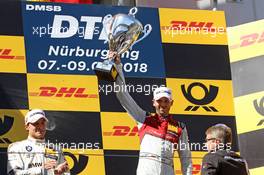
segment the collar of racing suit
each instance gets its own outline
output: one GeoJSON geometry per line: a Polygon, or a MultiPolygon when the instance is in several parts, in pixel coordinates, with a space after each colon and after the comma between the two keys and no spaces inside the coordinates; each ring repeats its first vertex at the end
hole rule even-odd
{"type": "Polygon", "coordinates": [[[35,143],[45,143],[45,139],[36,139],[30,136],[28,136],[27,140],[35,143]]]}

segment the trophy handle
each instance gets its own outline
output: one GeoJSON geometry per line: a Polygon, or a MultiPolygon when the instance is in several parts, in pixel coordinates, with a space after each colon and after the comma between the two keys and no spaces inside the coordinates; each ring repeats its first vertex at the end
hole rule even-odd
{"type": "MultiPolygon", "coordinates": [[[[107,31],[107,25],[108,27],[107,23],[108,24],[111,19],[112,21],[112,17],[113,18],[111,14],[106,15],[103,19],[103,23],[102,21],[103,25],[103,29],[107,36],[109,36],[109,33],[107,31]]],[[[105,38],[104,44],[106,44],[109,40],[109,38],[107,38],[106,40],[105,38]]]]}
{"type": "Polygon", "coordinates": [[[150,34],[152,30],[152,26],[149,24],[148,24],[144,26],[144,30],[141,32],[144,34],[141,38],[136,41],[131,45],[130,50],[132,50],[132,48],[135,44],[139,42],[145,38],[150,34]]]}
{"type": "Polygon", "coordinates": [[[129,14],[127,15],[130,15],[134,17],[135,17],[135,15],[138,11],[137,7],[134,7],[129,10],[129,14]]]}

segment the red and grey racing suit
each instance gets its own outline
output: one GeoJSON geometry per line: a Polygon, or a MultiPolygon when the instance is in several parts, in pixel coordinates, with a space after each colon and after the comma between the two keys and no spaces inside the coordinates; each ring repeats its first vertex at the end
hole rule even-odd
{"type": "MultiPolygon", "coordinates": [[[[44,169],[44,161],[50,157],[45,157],[45,149],[46,151],[48,146],[47,143],[46,145],[44,140],[40,140],[34,139],[29,137],[28,139],[21,141],[13,143],[8,147],[8,153],[7,174],[10,175],[46,175],[50,172],[49,171],[44,169]]],[[[56,158],[58,164],[65,162],[65,160],[63,154],[60,150],[56,150],[57,154],[56,158]]],[[[69,171],[63,175],[70,175],[69,171]]]]}
{"type": "MultiPolygon", "coordinates": [[[[140,141],[140,152],[138,166],[137,171],[137,175],[174,175],[173,157],[176,144],[184,144],[186,149],[177,149],[180,158],[182,170],[183,175],[192,175],[192,167],[191,152],[188,148],[188,139],[187,130],[184,124],[176,121],[171,116],[165,117],[160,116],[156,114],[152,116],[153,115],[148,115],[146,111],[142,110],[136,103],[126,90],[116,92],[116,94],[118,99],[124,108],[137,122],[139,131],[140,141]]],[[[119,75],[116,81],[116,86],[124,86],[125,82],[122,70],[122,65],[120,64],[116,65],[119,75]]]]}

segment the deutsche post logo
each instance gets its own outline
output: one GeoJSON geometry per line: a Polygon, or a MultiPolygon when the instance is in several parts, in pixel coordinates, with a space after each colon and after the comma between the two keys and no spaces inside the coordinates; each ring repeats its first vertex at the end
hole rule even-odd
{"type": "Polygon", "coordinates": [[[71,158],[73,162],[73,166],[70,170],[72,175],[73,174],[78,174],[82,172],[86,167],[88,163],[89,159],[89,157],[85,155],[79,154],[77,158],[76,156],[78,155],[75,155],[69,152],[64,152],[65,157],[67,156],[71,158]]]}
{"type": "MultiPolygon", "coordinates": [[[[264,117],[264,96],[260,99],[259,104],[256,98],[253,102],[253,104],[254,106],[256,111],[262,116],[264,117]]],[[[258,126],[260,126],[264,124],[264,119],[262,119],[262,121],[261,119],[257,125],[258,126]]]]}
{"type": "MultiPolygon", "coordinates": [[[[12,127],[14,122],[14,118],[9,116],[6,116],[5,114],[3,121],[0,117],[0,136],[1,136],[7,133],[12,127]]],[[[0,144],[6,144],[4,143],[8,144],[13,143],[7,138],[0,138],[0,144]]]]}
{"type": "Polygon", "coordinates": [[[188,86],[187,90],[186,91],[185,85],[181,85],[181,89],[185,98],[194,105],[190,105],[185,108],[185,111],[197,111],[200,107],[206,111],[209,112],[218,112],[218,110],[213,106],[209,106],[210,103],[213,102],[216,97],[218,93],[219,87],[212,85],[209,86],[209,89],[203,84],[199,82],[194,82],[188,86]],[[192,93],[192,89],[194,88],[197,87],[201,88],[204,92],[204,96],[202,99],[198,99],[194,97],[192,93]]]}

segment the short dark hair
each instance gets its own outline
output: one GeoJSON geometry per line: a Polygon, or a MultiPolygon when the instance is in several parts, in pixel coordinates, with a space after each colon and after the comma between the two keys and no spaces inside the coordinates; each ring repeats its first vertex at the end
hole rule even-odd
{"type": "Polygon", "coordinates": [[[232,141],[232,132],[231,128],[227,126],[224,124],[216,124],[216,125],[209,127],[206,131],[206,135],[210,134],[211,135],[215,138],[219,140],[220,142],[225,144],[230,143],[231,145],[232,141]]]}

